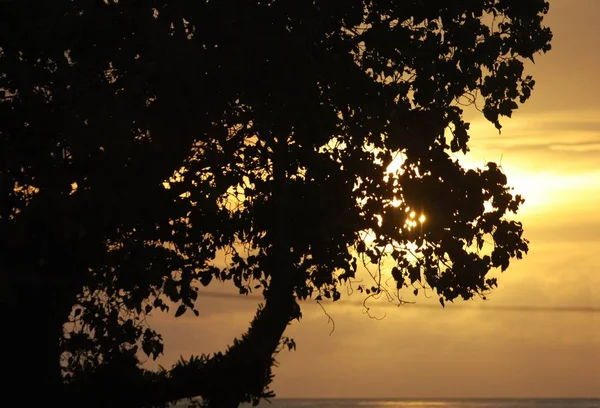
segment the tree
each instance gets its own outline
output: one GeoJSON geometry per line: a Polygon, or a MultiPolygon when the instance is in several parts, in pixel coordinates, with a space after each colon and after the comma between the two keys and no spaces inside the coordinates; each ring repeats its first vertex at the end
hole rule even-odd
{"type": "Polygon", "coordinates": [[[7,398],[22,398],[12,385],[35,384],[49,391],[31,396],[31,403],[88,399],[100,406],[154,406],[185,397],[202,396],[210,406],[227,407],[273,395],[268,389],[275,354],[285,343],[284,330],[301,313],[297,300],[340,297],[339,286],[353,279],[360,259],[379,266],[384,258],[393,261],[394,288],[387,288],[376,276],[367,294],[399,293],[420,284],[437,292],[441,303],[485,294],[497,282],[486,274],[493,268],[505,269],[528,250],[521,223],[505,218],[524,201],[513,195],[500,168],[494,162],[479,170],[465,170],[451,154],[468,151],[469,124],[464,121],[461,104],[483,100],[482,114],[500,129],[500,116],[508,116],[529,98],[535,80],[524,74],[524,61],[550,49],[551,32],[541,24],[549,3],[539,0],[321,1],[317,2],[265,1],[45,1],[0,2],[0,136],[2,201],[0,205],[2,319],[12,332],[2,340],[11,370],[7,398]],[[162,351],[161,335],[144,326],[144,315],[174,303],[176,316],[193,309],[198,293],[214,279],[232,281],[242,294],[262,290],[265,300],[247,332],[223,354],[190,358],[167,371],[152,374],[138,368],[137,353],[157,357],[162,351]],[[226,253],[229,265],[219,268],[213,260],[226,253]],[[486,239],[494,243],[490,249],[483,248],[486,239]]]}

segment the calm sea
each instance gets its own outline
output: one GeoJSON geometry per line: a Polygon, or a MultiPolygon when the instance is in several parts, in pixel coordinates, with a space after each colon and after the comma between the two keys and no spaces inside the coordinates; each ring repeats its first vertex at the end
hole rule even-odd
{"type": "Polygon", "coordinates": [[[420,400],[398,399],[278,399],[268,403],[262,403],[258,406],[262,408],[270,407],[275,408],[307,408],[311,407],[318,408],[600,408],[600,399],[442,399],[420,400]]]}

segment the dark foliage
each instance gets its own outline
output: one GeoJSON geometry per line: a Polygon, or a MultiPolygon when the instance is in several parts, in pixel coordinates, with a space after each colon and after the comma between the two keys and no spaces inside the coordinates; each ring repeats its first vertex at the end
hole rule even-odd
{"type": "Polygon", "coordinates": [[[369,295],[385,293],[399,300],[403,290],[433,289],[442,303],[484,294],[497,283],[486,275],[493,268],[505,269],[528,250],[521,224],[505,217],[519,208],[523,198],[513,195],[500,168],[492,162],[480,170],[466,170],[452,155],[468,151],[469,131],[461,106],[482,102],[482,114],[500,129],[500,117],[508,117],[529,97],[535,81],[524,73],[524,61],[550,49],[551,32],[541,24],[549,5],[542,0],[304,1],[22,0],[0,2],[0,241],[0,314],[10,333],[2,341],[12,372],[6,399],[23,397],[15,386],[35,383],[47,391],[31,396],[32,402],[106,406],[154,406],[185,397],[202,396],[210,406],[226,407],[268,396],[274,354],[289,342],[282,341],[286,326],[301,315],[297,300],[340,297],[339,286],[354,278],[359,262],[394,262],[392,289],[380,281],[380,270],[365,290],[369,295]],[[223,354],[196,357],[154,374],[139,369],[138,353],[155,358],[163,352],[161,337],[144,323],[147,313],[175,306],[175,317],[192,311],[199,292],[214,280],[231,280],[242,294],[262,290],[266,299],[247,332],[223,354]],[[225,254],[228,261],[224,268],[214,261],[225,254]]]}

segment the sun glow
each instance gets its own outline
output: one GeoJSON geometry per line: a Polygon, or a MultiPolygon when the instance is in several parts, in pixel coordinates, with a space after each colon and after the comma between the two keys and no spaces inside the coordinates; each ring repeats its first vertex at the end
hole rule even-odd
{"type": "Polygon", "coordinates": [[[413,210],[407,209],[407,212],[410,211],[406,220],[405,221],[404,226],[409,230],[416,228],[420,224],[422,225],[426,220],[426,216],[423,214],[417,214],[417,212],[413,210]]]}
{"type": "Polygon", "coordinates": [[[522,207],[522,212],[544,212],[546,209],[551,210],[557,206],[575,208],[585,207],[589,202],[589,197],[593,196],[597,197],[600,190],[600,172],[593,172],[585,174],[560,174],[547,172],[541,173],[534,173],[516,170],[506,170],[510,176],[509,182],[514,188],[514,194],[520,194],[524,197],[525,201],[522,207]],[[583,196],[588,197],[588,200],[581,200],[583,196]]]}

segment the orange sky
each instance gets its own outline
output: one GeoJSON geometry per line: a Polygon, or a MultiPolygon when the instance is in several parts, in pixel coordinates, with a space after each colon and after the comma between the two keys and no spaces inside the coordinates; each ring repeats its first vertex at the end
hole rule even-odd
{"type": "MultiPolygon", "coordinates": [[[[506,311],[501,307],[520,305],[600,308],[600,83],[598,76],[600,61],[600,0],[550,0],[551,9],[546,22],[554,31],[553,50],[528,67],[537,83],[531,100],[510,119],[505,119],[501,136],[481,118],[473,117],[472,150],[468,158],[469,163],[501,162],[511,184],[523,192],[527,200],[519,217],[531,242],[529,255],[523,260],[512,264],[487,302],[475,301],[442,307],[391,307],[383,303],[373,306],[373,314],[384,319],[374,320],[363,314],[359,295],[325,307],[335,321],[335,331],[330,335],[331,325],[318,305],[304,304],[302,321],[293,325],[287,334],[296,340],[298,351],[280,353],[274,389],[282,397],[600,397],[600,312],[506,311]]],[[[177,319],[155,316],[152,324],[165,338],[165,355],[158,363],[168,366],[180,356],[220,350],[245,330],[256,309],[252,300],[201,298],[200,318],[185,315],[177,319]]],[[[437,300],[420,297],[419,304],[437,304],[437,300]]]]}

